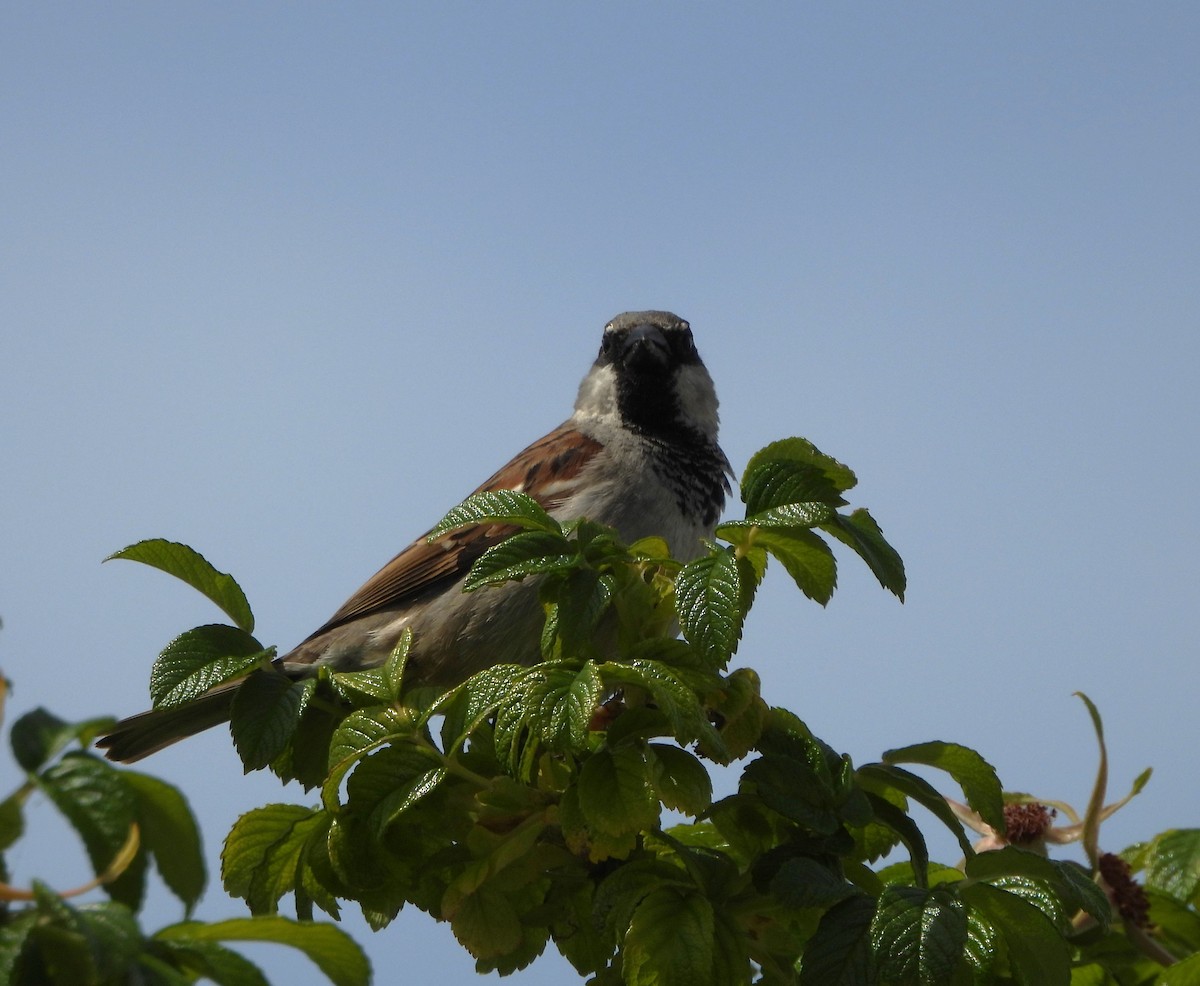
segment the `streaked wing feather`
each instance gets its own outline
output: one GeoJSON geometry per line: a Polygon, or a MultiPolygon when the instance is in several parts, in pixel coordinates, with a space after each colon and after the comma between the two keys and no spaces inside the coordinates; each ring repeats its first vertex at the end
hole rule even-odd
{"type": "MultiPolygon", "coordinates": [[[[442,589],[464,577],[474,562],[490,548],[518,530],[514,525],[493,524],[468,527],[451,532],[431,544],[423,536],[403,550],[358,589],[328,621],[307,638],[313,638],[335,627],[380,610],[396,607],[442,589]]],[[[578,475],[603,447],[565,423],[525,449],[474,491],[513,489],[525,492],[550,511],[562,504],[569,494],[562,484],[578,475]]]]}

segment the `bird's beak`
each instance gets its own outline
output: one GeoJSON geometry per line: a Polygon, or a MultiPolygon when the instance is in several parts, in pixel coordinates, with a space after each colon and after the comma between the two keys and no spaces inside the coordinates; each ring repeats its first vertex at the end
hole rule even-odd
{"type": "Polygon", "coordinates": [[[623,357],[625,363],[636,369],[645,369],[666,366],[670,357],[670,347],[661,328],[652,324],[644,323],[630,329],[625,338],[623,357]]]}

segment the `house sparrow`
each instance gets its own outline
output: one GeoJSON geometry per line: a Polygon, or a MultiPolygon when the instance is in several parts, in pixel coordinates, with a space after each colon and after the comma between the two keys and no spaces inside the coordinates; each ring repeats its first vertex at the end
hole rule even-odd
{"type": "MultiPolygon", "coordinates": [[[[651,534],[665,538],[675,558],[688,561],[704,552],[703,539],[711,536],[729,490],[729,463],[717,443],[718,403],[711,379],[696,350],[688,322],[669,312],[650,311],[621,314],[605,325],[599,355],[580,385],[572,417],[518,454],[477,489],[524,491],[561,522],[583,517],[614,528],[627,544],[651,534]]],[[[515,581],[464,594],[462,584],[474,560],[517,529],[498,524],[457,529],[430,543],[420,537],[369,579],[326,623],[274,664],[282,671],[299,679],[323,664],[340,671],[378,667],[388,659],[404,627],[412,626],[414,639],[405,672],[406,683],[451,686],[495,663],[536,663],[543,617],[535,580],[515,581]]],[[[99,741],[110,759],[131,763],[177,740],[227,720],[237,682],[231,682],[180,708],[155,710],[125,719],[99,741]]]]}

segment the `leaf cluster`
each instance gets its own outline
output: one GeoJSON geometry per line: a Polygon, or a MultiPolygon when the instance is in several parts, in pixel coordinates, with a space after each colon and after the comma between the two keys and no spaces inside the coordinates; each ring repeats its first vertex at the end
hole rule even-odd
{"type": "MultiPolygon", "coordinates": [[[[533,579],[546,616],[537,665],[495,665],[447,691],[407,685],[405,673],[413,638],[405,634],[383,667],[293,680],[272,667],[273,651],[252,637],[253,619],[240,587],[185,545],[146,541],[117,554],[176,574],[214,600],[233,622],[191,629],[166,647],[151,675],[156,706],[187,709],[234,688],[230,729],[246,769],[267,768],[314,791],[312,804],[268,804],[242,816],[227,837],[222,855],[223,887],[283,938],[285,899],[305,929],[318,911],[336,920],[349,903],[381,930],[408,904],[448,923],[481,972],[521,970],[552,944],[595,986],[786,984],[790,986],[1180,984],[1200,980],[1191,960],[1165,965],[1200,948],[1196,906],[1200,850],[1195,831],[1167,833],[1126,853],[1129,865],[1147,874],[1149,926],[1129,916],[1098,848],[1099,822],[1118,806],[1103,806],[1103,783],[1072,833],[1088,850],[1087,866],[1048,858],[1044,838],[1016,846],[1005,836],[1009,809],[1031,799],[1004,793],[993,769],[975,750],[940,740],[888,751],[875,763],[856,765],[810,731],[800,717],[765,702],[752,669],[730,667],[759,584],[774,560],[807,598],[826,605],[838,584],[834,541],[865,562],[884,588],[903,599],[904,565],[866,509],[845,510],[854,472],[800,438],[771,443],[752,458],[740,483],[746,516],[723,523],[702,557],[682,565],[656,537],[630,545],[586,519],[562,525],[520,492],[479,493],[449,513],[430,538],[471,524],[506,524],[519,531],[475,562],[464,591],[485,592],[506,581],[533,579]],[[913,810],[919,808],[952,833],[962,852],[958,867],[933,862],[913,810]],[[716,799],[711,776],[727,766],[740,771],[733,793],[716,799]],[[932,770],[954,782],[965,803],[948,801],[925,777],[932,770]],[[982,832],[992,851],[976,851],[963,820],[982,832]]],[[[1099,715],[1088,702],[1101,744],[1101,778],[1107,773],[1099,715]]],[[[162,940],[195,933],[187,922],[162,940]]]]}
{"type": "Polygon", "coordinates": [[[87,751],[95,737],[113,725],[108,717],[70,724],[40,707],[18,718],[10,732],[12,753],[25,778],[0,806],[0,982],[36,986],[104,986],[131,983],[182,986],[203,977],[226,986],[259,986],[267,981],[259,968],[223,943],[233,941],[275,942],[301,949],[338,986],[362,986],[370,976],[363,952],[340,929],[279,918],[237,918],[210,924],[187,919],[146,935],[136,917],[144,902],[147,873],[151,866],[189,914],[204,890],[206,879],[199,829],[184,796],[173,786],[148,774],[117,768],[87,751]],[[56,807],[82,840],[94,875],[78,887],[58,892],[36,879],[28,890],[12,886],[2,857],[25,832],[28,800],[39,794],[56,807]],[[101,890],[108,899],[78,903],[73,899],[101,890]]]}

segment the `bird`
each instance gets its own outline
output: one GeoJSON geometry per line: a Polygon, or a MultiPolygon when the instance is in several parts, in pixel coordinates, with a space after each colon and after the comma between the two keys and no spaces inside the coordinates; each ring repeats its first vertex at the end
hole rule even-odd
{"type": "MultiPolygon", "coordinates": [[[[580,384],[571,417],[517,454],[474,491],[511,490],[528,494],[560,523],[584,517],[615,530],[626,544],[650,535],[662,536],[676,559],[688,562],[705,551],[730,491],[731,465],[718,444],[718,402],[713,381],[698,353],[689,323],[671,312],[654,310],[622,313],[604,325],[599,353],[580,384]]],[[[325,623],[273,665],[297,680],[325,666],[336,672],[368,669],[384,665],[407,627],[413,639],[405,671],[406,688],[413,684],[453,687],[477,671],[501,663],[534,664],[541,658],[539,642],[544,616],[534,578],[464,593],[462,585],[474,561],[517,529],[505,524],[482,524],[456,529],[437,539],[418,538],[367,580],[325,623]]],[[[239,680],[220,685],[181,707],[153,710],[124,719],[97,742],[109,759],[129,763],[228,719],[239,680]]]]}

